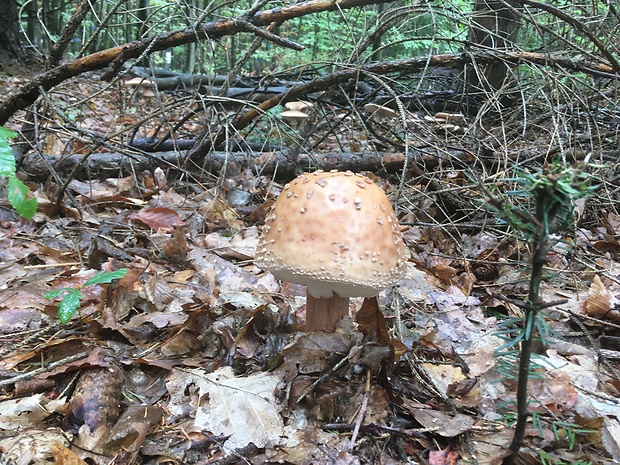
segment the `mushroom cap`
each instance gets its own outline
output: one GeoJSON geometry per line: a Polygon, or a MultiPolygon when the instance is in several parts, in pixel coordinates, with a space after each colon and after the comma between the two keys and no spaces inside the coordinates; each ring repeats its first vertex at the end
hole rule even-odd
{"type": "Polygon", "coordinates": [[[302,111],[313,108],[313,106],[312,102],[300,100],[296,101],[286,102],[284,106],[289,110],[298,111],[302,111]]]}
{"type": "Polygon", "coordinates": [[[280,116],[283,120],[290,121],[296,121],[304,119],[308,117],[308,114],[305,113],[301,111],[293,110],[286,110],[288,111],[283,111],[280,116]]]}
{"type": "Polygon", "coordinates": [[[308,285],[308,293],[315,298],[332,297],[334,293],[344,297],[362,296],[367,297],[374,296],[382,289],[396,282],[405,273],[405,248],[397,219],[385,192],[368,177],[350,172],[326,172],[318,171],[301,175],[286,185],[267,216],[256,252],[255,263],[260,267],[271,272],[277,279],[308,285]]]}
{"type": "Polygon", "coordinates": [[[131,79],[124,82],[125,86],[140,87],[153,87],[153,82],[148,79],[139,77],[136,77],[131,79]]]}
{"type": "Polygon", "coordinates": [[[369,113],[374,117],[384,118],[388,118],[399,117],[399,113],[395,111],[390,108],[372,103],[364,105],[364,110],[369,113]]]}

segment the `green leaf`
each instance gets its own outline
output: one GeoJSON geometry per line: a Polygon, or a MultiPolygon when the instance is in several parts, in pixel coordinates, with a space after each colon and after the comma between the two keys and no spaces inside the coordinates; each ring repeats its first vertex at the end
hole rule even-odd
{"type": "Polygon", "coordinates": [[[10,203],[17,213],[26,219],[31,219],[37,211],[37,200],[34,198],[28,198],[29,190],[22,181],[11,176],[8,181],[7,190],[7,196],[10,203]]]}
{"type": "Polygon", "coordinates": [[[8,139],[17,137],[18,135],[17,133],[1,126],[0,127],[0,141],[2,140],[6,140],[8,139]]]}
{"type": "Polygon", "coordinates": [[[125,268],[124,268],[111,272],[101,272],[96,275],[85,282],[84,285],[85,286],[100,284],[107,284],[113,281],[121,278],[125,276],[128,270],[125,268]]]}
{"type": "Polygon", "coordinates": [[[1,127],[0,128],[0,176],[6,176],[11,177],[15,176],[16,169],[15,160],[12,150],[8,143],[5,133],[16,134],[1,127]]]}
{"type": "Polygon", "coordinates": [[[50,291],[45,294],[44,293],[44,298],[49,299],[54,299],[65,292],[73,290],[69,288],[64,288],[62,289],[50,291]]]}
{"type": "Polygon", "coordinates": [[[76,289],[72,289],[66,294],[60,303],[58,309],[58,315],[60,322],[64,324],[69,321],[76,312],[80,305],[80,300],[83,296],[80,291],[76,289]]]}

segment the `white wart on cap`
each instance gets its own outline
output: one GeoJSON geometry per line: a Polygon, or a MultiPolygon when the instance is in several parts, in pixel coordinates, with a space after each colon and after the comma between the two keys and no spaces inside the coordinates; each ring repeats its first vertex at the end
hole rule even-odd
{"type": "Polygon", "coordinates": [[[286,185],[267,218],[257,249],[255,263],[260,267],[271,272],[277,279],[306,285],[310,296],[317,298],[328,298],[336,294],[342,297],[373,296],[386,287],[395,283],[403,274],[405,266],[405,248],[397,219],[390,203],[383,190],[367,177],[349,172],[319,172],[303,174],[286,185]]]}

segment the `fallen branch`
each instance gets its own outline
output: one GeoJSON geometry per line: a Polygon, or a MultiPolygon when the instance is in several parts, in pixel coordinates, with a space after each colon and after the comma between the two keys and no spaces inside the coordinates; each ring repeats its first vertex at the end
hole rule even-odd
{"type": "MultiPolygon", "coordinates": [[[[338,9],[345,9],[372,4],[389,3],[393,0],[312,0],[305,2],[255,13],[250,19],[242,17],[211,22],[135,41],[97,52],[56,67],[36,77],[0,103],[0,125],[4,124],[16,111],[25,109],[36,101],[40,94],[40,88],[48,90],[68,79],[87,72],[110,67],[101,79],[107,80],[112,79],[127,60],[140,57],[147,50],[151,53],[206,39],[212,40],[242,32],[257,32],[256,28],[310,14],[338,9]]],[[[287,44],[294,48],[302,48],[282,39],[278,44],[283,45],[287,44]]],[[[274,35],[263,31],[261,37],[270,40],[274,35]]]]}
{"type": "MultiPolygon", "coordinates": [[[[481,51],[453,55],[445,54],[357,66],[351,65],[346,69],[320,77],[310,82],[293,86],[285,92],[265,101],[258,106],[252,108],[235,120],[232,126],[237,130],[241,130],[250,124],[253,120],[284,101],[289,101],[302,99],[312,93],[328,89],[351,80],[356,80],[365,75],[383,75],[393,73],[409,73],[428,68],[439,67],[459,69],[470,63],[484,64],[496,62],[510,63],[514,65],[528,63],[543,66],[562,68],[611,79],[620,79],[620,75],[614,74],[614,69],[604,63],[596,63],[583,59],[576,59],[560,55],[525,52],[499,51],[481,51]]],[[[217,137],[207,140],[201,145],[194,148],[188,153],[187,158],[200,158],[217,146],[222,143],[228,130],[221,130],[217,137]]]]}
{"type": "MultiPolygon", "coordinates": [[[[229,176],[247,169],[266,175],[273,175],[280,180],[291,180],[298,170],[349,170],[357,172],[367,171],[396,173],[402,169],[405,161],[405,154],[400,152],[390,153],[364,152],[302,154],[296,159],[286,150],[258,153],[238,152],[211,152],[205,158],[196,161],[192,164],[217,176],[225,166],[229,176]]],[[[149,154],[109,152],[105,153],[93,153],[85,160],[81,154],[66,156],[61,159],[45,155],[46,163],[62,178],[69,176],[75,170],[74,179],[101,179],[126,175],[146,170],[153,170],[157,167],[172,171],[182,170],[197,171],[184,163],[181,152],[168,151],[149,154]]],[[[418,175],[439,165],[440,161],[448,158],[453,162],[458,161],[465,165],[475,159],[468,152],[460,150],[451,150],[449,154],[429,146],[423,149],[411,149],[409,160],[413,173],[418,175]]],[[[21,170],[31,181],[43,181],[49,178],[48,165],[41,162],[40,155],[33,152],[24,157],[21,170]]]]}

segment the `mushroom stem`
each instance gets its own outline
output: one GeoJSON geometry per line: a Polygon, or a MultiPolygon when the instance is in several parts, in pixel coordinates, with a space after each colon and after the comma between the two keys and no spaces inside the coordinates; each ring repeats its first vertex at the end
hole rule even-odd
{"type": "Polygon", "coordinates": [[[333,332],[337,322],[345,316],[349,314],[349,297],[342,297],[335,293],[331,298],[314,298],[308,292],[306,307],[306,323],[305,327],[306,331],[322,331],[333,332]]]}

